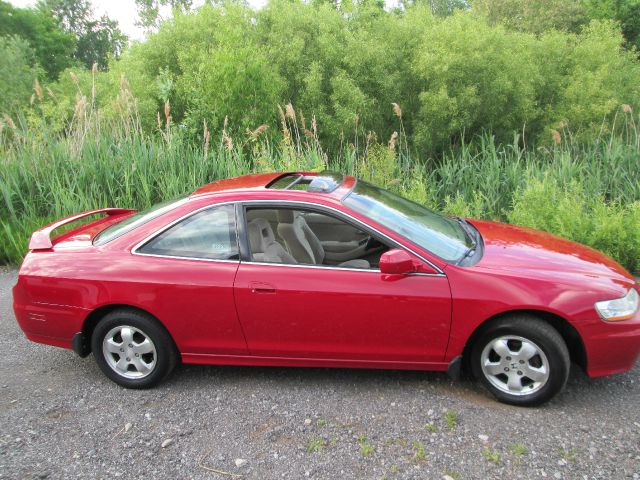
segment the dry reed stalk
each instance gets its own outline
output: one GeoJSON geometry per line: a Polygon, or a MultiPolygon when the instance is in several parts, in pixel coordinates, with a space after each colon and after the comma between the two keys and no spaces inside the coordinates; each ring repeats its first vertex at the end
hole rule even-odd
{"type": "Polygon", "coordinates": [[[395,151],[397,139],[398,139],[398,134],[395,130],[392,134],[388,143],[388,146],[390,150],[395,151]]]}
{"type": "Polygon", "coordinates": [[[37,97],[39,101],[43,101],[44,97],[44,95],[41,87],[37,79],[35,79],[34,82],[34,89],[37,95],[37,97]]]}
{"type": "Polygon", "coordinates": [[[45,89],[49,97],[54,100],[58,100],[57,99],[53,91],[48,87],[45,88],[45,89]]]}
{"type": "Polygon", "coordinates": [[[400,119],[402,119],[402,111],[398,103],[392,103],[394,114],[400,119]]]}
{"type": "Polygon", "coordinates": [[[203,135],[204,139],[204,157],[205,161],[207,160],[210,140],[210,132],[207,125],[206,118],[203,122],[204,131],[203,135]]]}
{"type": "Polygon", "coordinates": [[[285,110],[287,118],[288,117],[295,122],[296,122],[296,114],[294,109],[291,103],[289,103],[285,105],[285,110]]]}
{"type": "Polygon", "coordinates": [[[170,108],[170,104],[169,100],[167,100],[164,105],[164,113],[166,121],[166,129],[168,130],[170,126],[171,120],[170,108]]]}
{"type": "Polygon", "coordinates": [[[246,135],[255,140],[255,139],[263,133],[268,129],[268,125],[264,124],[258,127],[254,130],[253,131],[249,129],[246,130],[246,135]]]}
{"type": "Polygon", "coordinates": [[[222,140],[224,145],[228,152],[233,150],[233,142],[231,136],[227,133],[226,129],[228,124],[228,118],[226,115],[223,122],[222,140]]]}

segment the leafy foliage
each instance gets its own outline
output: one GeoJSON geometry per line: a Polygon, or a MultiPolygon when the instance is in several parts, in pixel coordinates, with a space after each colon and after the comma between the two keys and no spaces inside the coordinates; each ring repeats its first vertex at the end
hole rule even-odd
{"type": "Polygon", "coordinates": [[[18,111],[28,102],[40,70],[34,66],[34,53],[27,41],[19,37],[12,36],[0,37],[0,85],[12,86],[7,88],[0,97],[0,111],[11,115],[18,111]]]}
{"type": "Polygon", "coordinates": [[[107,69],[109,57],[113,56],[117,58],[127,43],[127,38],[118,27],[117,22],[104,15],[98,19],[93,18],[93,13],[88,0],[40,0],[39,7],[43,10],[48,10],[58,20],[64,31],[76,37],[76,46],[73,57],[87,68],[91,69],[94,63],[101,69],[107,69]]]}
{"type": "MultiPolygon", "coordinates": [[[[72,64],[72,54],[75,48],[75,40],[73,36],[61,30],[57,21],[48,10],[40,8],[27,9],[14,7],[7,2],[0,0],[0,36],[19,36],[29,43],[35,54],[33,58],[37,64],[42,67],[50,79],[56,79],[59,73],[72,64]]],[[[3,91],[7,91],[11,84],[0,84],[3,91]]]]}

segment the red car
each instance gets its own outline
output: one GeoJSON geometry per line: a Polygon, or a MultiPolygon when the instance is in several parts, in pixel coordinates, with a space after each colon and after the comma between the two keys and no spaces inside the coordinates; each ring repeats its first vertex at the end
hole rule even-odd
{"type": "Polygon", "coordinates": [[[449,218],[354,177],[325,172],[256,174],[214,182],[181,199],[156,206],[145,212],[111,208],[91,211],[61,220],[34,232],[13,293],[16,318],[29,340],[72,349],[83,357],[92,352],[100,368],[112,381],[129,388],[151,387],[166,377],[177,363],[408,369],[448,371],[455,376],[465,369],[483,383],[501,402],[531,406],[548,400],[565,386],[572,360],[594,377],[631,370],[640,352],[639,286],[630,274],[610,258],[594,250],[539,231],[495,222],[449,218]],[[97,215],[101,217],[53,237],[52,232],[65,224],[97,215]]]}

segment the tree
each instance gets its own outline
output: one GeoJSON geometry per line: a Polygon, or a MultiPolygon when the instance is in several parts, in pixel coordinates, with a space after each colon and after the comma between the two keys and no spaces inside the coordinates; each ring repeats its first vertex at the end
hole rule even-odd
{"type": "Polygon", "coordinates": [[[472,8],[474,12],[487,18],[490,25],[502,24],[509,29],[539,34],[551,29],[561,30],[571,32],[579,32],[583,25],[587,23],[588,19],[581,4],[580,0],[471,0],[472,8]]]}
{"type": "Polygon", "coordinates": [[[406,9],[409,5],[423,5],[429,7],[433,15],[440,17],[444,17],[452,14],[456,10],[465,10],[469,8],[469,0],[401,0],[400,4],[406,9]]]}
{"type": "Polygon", "coordinates": [[[588,17],[594,19],[610,19],[618,21],[621,26],[623,34],[628,44],[640,49],[640,0],[582,0],[583,7],[588,17]]]}
{"type": "Polygon", "coordinates": [[[39,73],[39,68],[35,63],[35,53],[26,40],[17,36],[1,36],[0,41],[0,89],[3,93],[0,97],[0,113],[12,114],[26,105],[33,91],[34,85],[39,73]]]}
{"type": "Polygon", "coordinates": [[[188,12],[192,6],[192,0],[135,0],[138,12],[140,18],[139,25],[147,29],[158,28],[160,23],[163,19],[160,13],[161,7],[169,7],[173,10],[177,9],[183,12],[188,12]]]}
{"type": "Polygon", "coordinates": [[[88,68],[92,68],[92,64],[96,63],[100,69],[107,69],[109,56],[118,58],[128,39],[119,29],[117,22],[105,15],[98,19],[94,19],[92,9],[88,0],[41,0],[38,7],[43,10],[49,10],[62,26],[66,32],[75,36],[76,40],[76,47],[73,57],[88,68]]]}
{"type": "Polygon", "coordinates": [[[50,11],[37,8],[17,8],[6,2],[0,0],[0,36],[8,36],[12,35],[20,37],[27,41],[34,52],[32,61],[41,65],[49,79],[56,79],[59,73],[72,64],[72,56],[76,46],[74,36],[62,30],[58,22],[52,15],[50,11]]]}

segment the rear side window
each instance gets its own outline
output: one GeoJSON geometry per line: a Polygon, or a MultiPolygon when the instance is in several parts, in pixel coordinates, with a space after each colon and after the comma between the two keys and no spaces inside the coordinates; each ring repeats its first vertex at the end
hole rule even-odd
{"type": "Polygon", "coordinates": [[[239,259],[236,233],[235,210],[234,205],[225,205],[201,211],[181,221],[158,235],[138,249],[137,253],[174,257],[195,258],[221,260],[239,259]]]}
{"type": "Polygon", "coordinates": [[[109,227],[99,233],[94,239],[93,244],[97,246],[103,245],[162,215],[184,203],[189,199],[183,198],[178,200],[171,200],[157,204],[146,210],[132,215],[124,220],[109,227]]]}

